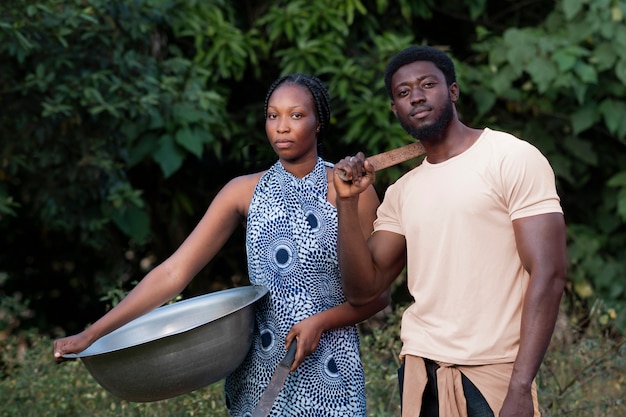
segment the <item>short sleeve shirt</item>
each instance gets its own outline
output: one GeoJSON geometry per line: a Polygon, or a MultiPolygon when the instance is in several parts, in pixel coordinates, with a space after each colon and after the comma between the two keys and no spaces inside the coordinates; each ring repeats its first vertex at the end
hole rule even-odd
{"type": "Polygon", "coordinates": [[[430,164],[427,160],[389,187],[379,209],[374,231],[389,231],[403,235],[407,244],[407,285],[415,302],[404,312],[401,334],[403,342],[402,355],[409,354],[452,363],[471,365],[514,361],[519,344],[522,304],[529,278],[521,263],[517,252],[512,222],[523,217],[562,211],[556,189],[554,173],[547,160],[536,147],[507,133],[495,131],[487,128],[468,150],[442,163],[430,164]]]}

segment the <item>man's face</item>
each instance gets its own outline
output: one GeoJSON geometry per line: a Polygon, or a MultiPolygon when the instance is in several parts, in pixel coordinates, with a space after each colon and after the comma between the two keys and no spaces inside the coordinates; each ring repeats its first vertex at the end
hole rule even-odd
{"type": "Polygon", "coordinates": [[[417,61],[401,67],[392,77],[392,88],[393,100],[391,106],[401,125],[412,137],[424,141],[437,141],[443,139],[447,128],[455,115],[453,105],[457,98],[458,88],[455,82],[448,87],[443,73],[432,63],[428,61],[417,61]]]}

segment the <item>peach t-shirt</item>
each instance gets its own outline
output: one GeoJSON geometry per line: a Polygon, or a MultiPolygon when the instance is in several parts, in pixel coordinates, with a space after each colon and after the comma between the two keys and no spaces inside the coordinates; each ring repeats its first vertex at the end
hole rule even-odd
{"type": "Polygon", "coordinates": [[[439,164],[431,164],[426,160],[389,187],[379,209],[374,231],[389,231],[403,235],[406,239],[408,260],[407,266],[408,288],[415,301],[404,313],[401,331],[403,345],[401,356],[408,354],[461,365],[474,365],[511,362],[515,359],[519,343],[522,303],[529,280],[517,253],[512,221],[519,218],[553,212],[562,212],[555,185],[554,173],[547,160],[534,146],[507,133],[495,131],[486,128],[474,145],[459,155],[439,164]]]}

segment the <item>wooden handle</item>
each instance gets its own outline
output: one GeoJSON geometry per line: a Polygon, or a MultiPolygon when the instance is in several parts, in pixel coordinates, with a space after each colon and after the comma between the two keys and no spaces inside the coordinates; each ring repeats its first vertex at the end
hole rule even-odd
{"type": "MultiPolygon", "coordinates": [[[[381,170],[417,157],[425,153],[425,150],[420,141],[388,151],[384,152],[368,157],[367,159],[374,167],[376,171],[381,170]]],[[[343,181],[349,181],[344,170],[338,170],[338,174],[343,181]]]]}

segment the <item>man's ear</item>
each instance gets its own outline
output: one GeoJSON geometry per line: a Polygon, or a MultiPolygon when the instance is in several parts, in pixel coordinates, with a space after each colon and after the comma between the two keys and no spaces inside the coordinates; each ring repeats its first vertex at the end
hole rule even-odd
{"type": "Polygon", "coordinates": [[[390,103],[390,106],[392,112],[393,112],[396,117],[397,117],[397,112],[395,104],[392,100],[390,103]]]}
{"type": "Polygon", "coordinates": [[[453,82],[449,87],[449,92],[452,102],[455,104],[459,97],[459,87],[457,83],[455,82],[453,82]]]}

